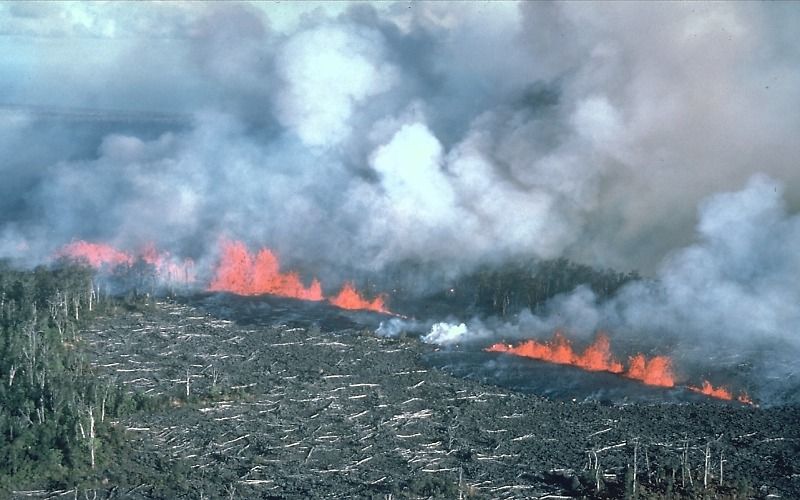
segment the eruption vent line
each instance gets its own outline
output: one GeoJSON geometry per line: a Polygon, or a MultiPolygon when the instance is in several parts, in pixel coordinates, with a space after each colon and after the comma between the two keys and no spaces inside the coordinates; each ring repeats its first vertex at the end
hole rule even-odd
{"type": "MultiPolygon", "coordinates": [[[[708,381],[704,380],[701,387],[691,386],[687,386],[685,387],[691,391],[706,395],[711,397],[730,401],[735,400],[732,392],[723,386],[715,387],[708,381]]],[[[741,403],[750,404],[754,403],[746,392],[742,391],[735,399],[741,403]]]]}
{"type": "Polygon", "coordinates": [[[173,258],[169,253],[158,251],[153,243],[148,243],[136,254],[125,252],[107,244],[87,242],[82,240],[76,240],[60,248],[55,254],[55,258],[63,258],[84,263],[95,269],[105,269],[112,270],[118,266],[133,267],[137,261],[142,261],[154,267],[157,278],[168,283],[192,284],[196,281],[194,263],[191,259],[179,260],[173,258]]]}
{"type": "MultiPolygon", "coordinates": [[[[281,272],[279,259],[269,248],[263,247],[253,255],[242,241],[224,240],[221,244],[220,260],[215,269],[213,278],[206,289],[210,291],[231,293],[246,296],[266,294],[303,300],[316,301],[326,300],[320,282],[315,277],[309,285],[305,287],[297,271],[281,272]]],[[[167,282],[194,283],[196,279],[193,260],[177,261],[167,253],[158,251],[152,242],[146,245],[135,255],[103,243],[95,243],[78,240],[65,245],[55,253],[55,258],[65,258],[85,263],[96,269],[114,270],[118,266],[132,267],[139,260],[153,266],[159,278],[167,282]]],[[[394,314],[387,309],[384,295],[368,300],[357,290],[352,282],[346,282],[337,294],[327,299],[333,306],[350,310],[368,310],[388,314],[394,314]]]]}
{"type": "MultiPolygon", "coordinates": [[[[653,386],[670,388],[676,386],[676,378],[672,369],[672,359],[668,356],[658,356],[648,357],[640,353],[629,357],[627,369],[613,357],[608,336],[604,333],[599,333],[593,342],[581,353],[575,352],[571,342],[560,332],[555,332],[552,339],[548,341],[526,340],[516,345],[496,343],[484,349],[488,352],[500,352],[547,362],[572,366],[588,371],[603,371],[615,374],[653,386]]],[[[718,399],[733,400],[732,392],[722,387],[714,387],[709,381],[704,381],[702,387],[684,386],[689,390],[718,399]]],[[[735,400],[748,404],[753,404],[748,395],[742,392],[735,400]]]]}
{"type": "MultiPolygon", "coordinates": [[[[244,243],[239,241],[222,241],[220,262],[217,267],[214,278],[208,288],[209,291],[223,291],[243,295],[253,295],[268,294],[304,300],[320,301],[325,300],[320,283],[315,277],[309,287],[305,287],[296,272],[281,272],[279,260],[269,248],[261,248],[255,256],[251,254],[244,243]]],[[[380,296],[370,301],[364,298],[351,282],[346,282],[338,294],[327,299],[329,303],[339,308],[353,310],[367,310],[391,314],[386,307],[384,298],[380,296]]]]}

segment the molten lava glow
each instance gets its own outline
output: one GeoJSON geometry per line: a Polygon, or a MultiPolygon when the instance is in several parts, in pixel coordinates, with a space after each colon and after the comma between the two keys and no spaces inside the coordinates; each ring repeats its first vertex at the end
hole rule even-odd
{"type": "Polygon", "coordinates": [[[85,263],[96,269],[109,268],[114,268],[118,266],[133,266],[138,259],[153,266],[159,279],[169,282],[190,283],[194,282],[194,263],[190,259],[180,262],[171,259],[168,253],[159,253],[153,244],[149,244],[136,256],[118,249],[108,244],[94,243],[79,240],[66,245],[56,252],[56,257],[65,258],[85,263]]]}
{"type": "Polygon", "coordinates": [[[725,388],[720,386],[716,388],[708,381],[703,381],[702,387],[688,386],[689,390],[720,399],[729,400],[733,399],[731,392],[725,388]]]}
{"type": "MultiPolygon", "coordinates": [[[[599,332],[594,342],[580,354],[575,352],[570,341],[557,331],[551,340],[546,342],[527,340],[515,346],[498,342],[486,348],[487,352],[503,352],[553,363],[569,365],[589,371],[605,371],[621,375],[648,385],[664,387],[676,387],[676,378],[672,369],[672,359],[667,356],[656,356],[649,358],[640,353],[630,357],[627,369],[612,356],[608,336],[599,332]]],[[[687,389],[712,397],[729,401],[734,399],[730,391],[722,387],[714,387],[709,381],[704,381],[702,387],[686,386],[687,389]]],[[[735,399],[741,403],[754,404],[747,393],[743,392],[735,399]]]]}
{"type": "Polygon", "coordinates": [[[252,295],[269,294],[300,299],[317,301],[324,299],[320,284],[315,278],[308,288],[304,286],[298,274],[293,272],[281,273],[278,259],[268,248],[261,249],[255,256],[251,255],[244,243],[233,241],[224,241],[222,245],[221,259],[213,279],[208,288],[209,291],[224,291],[242,295],[252,295]]]}
{"type": "Polygon", "coordinates": [[[554,363],[575,366],[590,371],[607,371],[613,373],[623,373],[623,365],[612,357],[609,339],[605,334],[599,334],[594,342],[585,349],[582,354],[576,353],[572,347],[571,342],[563,336],[560,332],[556,332],[552,340],[543,343],[533,340],[526,341],[516,346],[510,346],[500,343],[490,346],[486,351],[501,352],[508,352],[516,355],[554,363]]]}
{"type": "MultiPolygon", "coordinates": [[[[268,294],[304,300],[320,301],[325,300],[320,282],[315,278],[306,288],[297,272],[281,272],[279,260],[270,249],[264,248],[252,255],[244,243],[237,241],[223,241],[221,245],[221,257],[213,278],[207,289],[211,291],[223,291],[241,295],[253,295],[268,294]]],[[[114,268],[121,265],[132,267],[138,261],[146,263],[153,267],[158,278],[166,282],[187,284],[195,282],[194,262],[189,259],[182,261],[172,258],[168,253],[158,251],[153,244],[146,245],[136,255],[125,252],[106,244],[75,241],[59,249],[55,256],[85,263],[97,269],[114,268]]],[[[331,304],[344,309],[360,309],[392,314],[386,307],[384,297],[378,297],[372,300],[365,299],[349,281],[337,295],[328,299],[331,304]]]]}
{"type": "Polygon", "coordinates": [[[557,331],[552,340],[543,343],[533,340],[526,341],[516,346],[510,346],[500,343],[490,346],[486,351],[499,352],[508,352],[516,355],[554,363],[574,366],[590,371],[605,371],[622,375],[629,378],[640,381],[648,385],[671,387],[675,386],[675,378],[671,368],[671,361],[669,357],[663,356],[656,356],[649,359],[642,354],[638,354],[630,358],[629,368],[625,370],[623,364],[613,358],[608,337],[604,334],[599,334],[594,342],[580,354],[574,351],[570,341],[557,331]]]}
{"type": "Polygon", "coordinates": [[[129,265],[133,264],[134,258],[130,255],[106,244],[94,243],[83,241],[75,241],[62,247],[56,254],[56,256],[84,262],[92,267],[97,268],[108,266],[112,267],[124,264],[129,265]]]}
{"type": "Polygon", "coordinates": [[[347,282],[336,296],[329,299],[330,303],[340,308],[354,310],[370,310],[385,313],[390,312],[385,308],[384,299],[380,296],[371,301],[364,299],[354,287],[352,283],[347,282]]]}
{"type": "MultiPolygon", "coordinates": [[[[734,399],[732,392],[723,387],[714,387],[709,381],[704,380],[701,387],[691,386],[686,386],[689,390],[703,394],[711,397],[730,401],[734,399]]],[[[735,399],[739,402],[752,405],[753,403],[749,396],[744,391],[735,399]]]]}
{"type": "Polygon", "coordinates": [[[193,283],[195,279],[194,263],[191,259],[187,259],[181,262],[174,261],[167,252],[159,252],[153,244],[149,244],[145,246],[140,255],[143,261],[155,267],[158,276],[164,280],[172,282],[193,283]]]}
{"type": "MultiPolygon", "coordinates": [[[[314,279],[308,288],[304,286],[298,274],[294,272],[281,272],[278,258],[268,248],[263,248],[253,256],[244,243],[237,241],[223,241],[221,251],[221,259],[208,290],[229,292],[240,295],[252,295],[269,294],[305,300],[321,301],[325,299],[320,282],[314,279]]],[[[384,297],[378,297],[370,301],[364,298],[355,288],[353,284],[348,282],[337,295],[328,299],[331,304],[344,309],[368,310],[391,314],[386,307],[384,297]]]]}
{"type": "Polygon", "coordinates": [[[671,367],[672,363],[670,358],[666,356],[658,356],[648,359],[642,354],[638,354],[629,358],[629,367],[627,371],[624,375],[629,378],[640,381],[648,385],[667,387],[675,387],[675,377],[671,367]]]}

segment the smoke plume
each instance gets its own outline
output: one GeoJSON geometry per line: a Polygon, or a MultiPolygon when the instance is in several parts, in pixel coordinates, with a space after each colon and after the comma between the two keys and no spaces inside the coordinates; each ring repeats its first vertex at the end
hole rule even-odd
{"type": "MultiPolygon", "coordinates": [[[[691,296],[709,280],[727,285],[704,297],[705,326],[726,324],[735,339],[749,332],[777,336],[797,319],[785,297],[793,285],[776,270],[792,260],[768,244],[742,243],[763,237],[790,239],[794,226],[787,214],[798,207],[800,143],[795,140],[800,110],[800,53],[796,30],[800,9],[791,4],[558,3],[268,4],[36,4],[11,2],[0,6],[0,88],[3,104],[0,110],[0,255],[32,264],[46,260],[60,246],[77,238],[106,242],[129,248],[148,243],[201,263],[214,260],[219,238],[230,237],[273,248],[287,266],[307,265],[328,274],[342,268],[374,271],[407,259],[436,265],[452,273],[517,256],[570,257],[592,265],[657,272],[663,283],[657,291],[642,284],[626,293],[642,298],[637,308],[615,306],[617,320],[634,326],[641,316],[657,315],[660,328],[700,325],[691,311],[702,307],[691,296]],[[786,207],[767,195],[772,181],[756,180],[742,194],[713,196],[700,212],[700,246],[672,253],[692,240],[696,203],[714,193],[738,188],[757,170],[784,186],[786,207]],[[752,315],[741,323],[726,311],[749,303],[752,315]],[[770,255],[757,262],[749,252],[761,249],[770,255]],[[747,276],[746,285],[729,277],[737,273],[747,276]],[[777,223],[771,231],[759,217],[777,223]],[[756,219],[739,220],[750,209],[756,219]]],[[[569,298],[572,308],[592,303],[591,296],[569,298]]]]}
{"type": "Polygon", "coordinates": [[[547,338],[556,330],[587,341],[598,331],[610,331],[612,338],[632,352],[640,346],[658,353],[674,356],[684,366],[714,366],[718,371],[748,364],[753,376],[750,381],[760,399],[766,402],[796,398],[792,392],[799,382],[796,372],[796,361],[800,353],[800,340],[796,328],[800,321],[800,283],[795,278],[800,270],[800,259],[796,250],[800,244],[800,215],[789,215],[780,183],[764,175],[755,175],[738,191],[713,195],[700,203],[695,243],[671,253],[658,268],[655,280],[629,282],[610,300],[600,301],[589,288],[581,286],[571,293],[558,296],[548,302],[540,315],[525,310],[511,321],[503,322],[496,318],[485,320],[474,319],[467,324],[436,323],[422,339],[442,345],[533,338],[547,338]]]}

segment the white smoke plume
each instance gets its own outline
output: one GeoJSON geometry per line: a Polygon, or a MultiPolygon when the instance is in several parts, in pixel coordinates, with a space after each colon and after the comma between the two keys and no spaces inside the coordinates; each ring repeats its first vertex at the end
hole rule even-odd
{"type": "Polygon", "coordinates": [[[453,344],[466,340],[469,332],[465,323],[453,324],[442,322],[434,323],[429,333],[421,338],[424,342],[443,345],[453,344]]]}

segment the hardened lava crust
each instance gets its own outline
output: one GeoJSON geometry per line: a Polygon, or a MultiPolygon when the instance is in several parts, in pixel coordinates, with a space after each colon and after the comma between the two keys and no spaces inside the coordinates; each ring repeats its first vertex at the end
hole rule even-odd
{"type": "Polygon", "coordinates": [[[429,362],[437,349],[414,338],[382,338],[357,318],[325,306],[255,298],[223,300],[212,294],[160,302],[130,311],[124,309],[100,318],[82,335],[92,364],[104,380],[165,404],[133,412],[113,423],[124,431],[133,445],[108,470],[99,498],[539,498],[620,498],[636,494],[640,498],[751,498],[800,498],[800,412],[795,406],[764,408],[718,401],[609,403],[554,400],[451,374],[429,362]]]}

